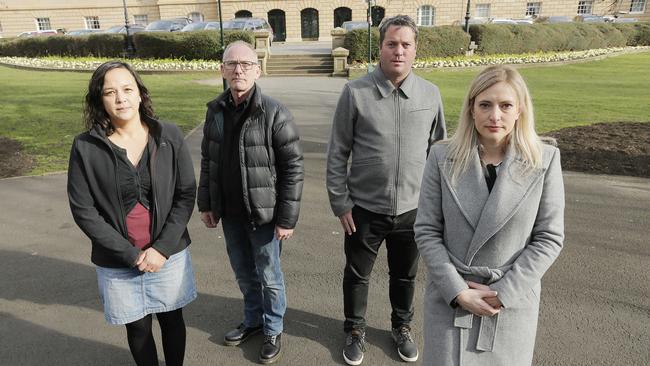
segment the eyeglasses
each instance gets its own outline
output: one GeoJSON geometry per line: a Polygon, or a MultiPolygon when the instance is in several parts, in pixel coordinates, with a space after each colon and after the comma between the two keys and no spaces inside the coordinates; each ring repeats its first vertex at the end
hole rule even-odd
{"type": "Polygon", "coordinates": [[[249,61],[224,61],[223,64],[226,70],[235,70],[238,64],[242,69],[242,70],[247,71],[251,70],[254,66],[258,65],[258,63],[249,61]]]}

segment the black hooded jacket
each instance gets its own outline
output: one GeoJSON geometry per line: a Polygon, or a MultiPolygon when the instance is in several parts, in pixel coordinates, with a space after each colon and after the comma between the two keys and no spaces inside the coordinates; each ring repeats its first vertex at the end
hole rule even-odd
{"type": "MultiPolygon", "coordinates": [[[[273,222],[278,226],[288,229],[294,228],[298,220],[304,175],[302,150],[300,146],[298,130],[289,111],[277,101],[263,94],[257,85],[256,90],[251,100],[250,112],[243,124],[239,138],[239,148],[244,205],[248,218],[253,226],[258,226],[273,222]]],[[[216,218],[221,218],[223,210],[218,176],[224,135],[224,120],[221,102],[231,93],[229,89],[207,104],[206,118],[203,132],[201,168],[197,201],[200,212],[212,211],[216,218]]]]}
{"type": "MultiPolygon", "coordinates": [[[[91,261],[98,266],[113,268],[134,266],[140,250],[129,242],[126,224],[126,213],[123,208],[117,173],[117,158],[102,129],[97,127],[77,136],[74,140],[70,155],[67,187],[70,206],[74,220],[84,233],[91,239],[92,245],[91,261]]],[[[149,131],[155,142],[149,161],[152,184],[152,211],[151,246],[168,258],[168,257],[185,249],[191,241],[186,227],[193,211],[196,192],[196,184],[191,157],[180,129],[172,124],[162,123],[150,118],[145,118],[149,131]]]]}

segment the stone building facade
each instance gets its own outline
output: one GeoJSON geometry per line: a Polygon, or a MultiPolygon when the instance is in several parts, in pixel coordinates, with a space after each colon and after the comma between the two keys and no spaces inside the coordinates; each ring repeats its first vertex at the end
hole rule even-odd
{"type": "MultiPolygon", "coordinates": [[[[237,16],[253,16],[267,19],[274,29],[277,41],[330,40],[330,30],[345,20],[363,21],[367,19],[368,0],[221,0],[223,19],[227,20],[237,16]]],[[[124,10],[122,0],[0,0],[0,36],[13,37],[22,32],[46,29],[60,29],[69,30],[95,28],[105,29],[114,25],[124,24],[124,10]]],[[[616,15],[650,21],[649,0],[471,0],[470,15],[477,18],[523,18],[528,15],[573,17],[579,14],[616,15]]],[[[371,17],[374,24],[384,17],[399,14],[408,14],[425,26],[445,25],[461,23],[465,17],[467,1],[463,0],[371,0],[374,4],[371,17]]],[[[126,0],[129,22],[145,25],[155,20],[179,17],[188,17],[194,20],[218,20],[218,0],[126,0]]]]}

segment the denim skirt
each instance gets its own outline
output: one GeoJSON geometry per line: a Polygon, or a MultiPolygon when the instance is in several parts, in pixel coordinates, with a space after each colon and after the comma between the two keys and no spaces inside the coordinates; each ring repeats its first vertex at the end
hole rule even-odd
{"type": "Polygon", "coordinates": [[[183,307],[192,301],[197,297],[193,271],[189,249],[187,248],[182,251],[171,256],[158,272],[142,272],[135,268],[108,268],[97,266],[96,269],[100,296],[104,307],[105,320],[110,324],[126,324],[140,319],[149,314],[172,311],[183,307]]]}

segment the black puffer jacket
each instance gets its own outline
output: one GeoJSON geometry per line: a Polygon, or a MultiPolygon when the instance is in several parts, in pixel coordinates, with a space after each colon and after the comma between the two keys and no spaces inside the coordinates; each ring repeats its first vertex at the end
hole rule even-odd
{"type": "MultiPolygon", "coordinates": [[[[71,151],[69,164],[67,188],[70,206],[74,220],[92,242],[92,262],[98,266],[114,268],[119,267],[133,267],[140,250],[129,242],[124,209],[119,188],[117,172],[117,158],[107,141],[105,133],[98,127],[77,136],[74,140],[71,151]]],[[[193,212],[196,187],[193,165],[190,154],[180,129],[172,124],[163,123],[144,117],[145,122],[149,125],[149,133],[154,137],[155,148],[150,155],[150,169],[152,182],[153,210],[151,234],[152,241],[151,246],[168,258],[186,248],[191,242],[186,226],[193,212]]]]}
{"type": "MultiPolygon", "coordinates": [[[[300,146],[298,130],[289,111],[277,101],[263,94],[257,85],[256,90],[251,102],[249,117],[244,121],[239,139],[239,149],[244,197],[244,202],[249,219],[253,225],[258,226],[273,222],[277,225],[289,229],[294,228],[298,220],[304,175],[302,151],[300,146]]],[[[201,169],[197,200],[200,213],[212,211],[217,218],[221,218],[222,206],[218,175],[224,131],[223,111],[220,103],[228,96],[229,89],[207,104],[208,108],[203,132],[201,169]]]]}

